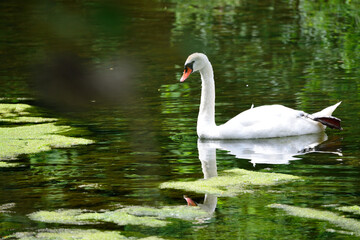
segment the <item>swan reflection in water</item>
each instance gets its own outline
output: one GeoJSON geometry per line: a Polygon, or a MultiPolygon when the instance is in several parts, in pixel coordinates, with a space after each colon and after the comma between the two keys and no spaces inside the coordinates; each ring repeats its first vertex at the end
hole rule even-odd
{"type": "Polygon", "coordinates": [[[319,134],[313,134],[289,137],[265,139],[234,140],[198,140],[198,146],[199,152],[208,151],[211,149],[219,149],[228,151],[228,153],[240,159],[249,159],[254,166],[257,164],[288,164],[292,160],[298,160],[300,155],[316,152],[319,153],[332,153],[341,156],[341,152],[337,149],[331,151],[332,145],[333,145],[331,141],[327,141],[328,137],[324,132],[319,134]]]}
{"type": "MultiPolygon", "coordinates": [[[[201,162],[204,179],[208,179],[217,176],[216,153],[216,149],[225,150],[237,158],[245,159],[249,159],[254,166],[257,164],[288,164],[292,160],[297,160],[302,155],[315,152],[320,153],[328,153],[342,156],[341,152],[337,147],[337,142],[327,141],[329,137],[324,133],[319,134],[315,134],[281,138],[263,139],[239,140],[206,140],[198,139],[198,145],[199,159],[201,162]]],[[[213,213],[215,210],[217,202],[217,197],[210,194],[205,194],[204,200],[203,204],[198,204],[198,206],[209,213],[213,213]]],[[[189,205],[191,205],[191,199],[185,196],[184,196],[189,205]]]]}

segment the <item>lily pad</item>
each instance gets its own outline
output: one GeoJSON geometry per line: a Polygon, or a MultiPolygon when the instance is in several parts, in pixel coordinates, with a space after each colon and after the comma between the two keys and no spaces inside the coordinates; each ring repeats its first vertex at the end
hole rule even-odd
{"type": "Polygon", "coordinates": [[[281,209],[287,212],[288,214],[299,217],[314,219],[325,221],[327,221],[342,228],[342,229],[349,230],[355,234],[356,235],[360,236],[360,221],[351,218],[347,218],[339,215],[335,213],[328,211],[312,209],[313,208],[305,208],[288,205],[282,204],[272,204],[268,207],[281,209]]]}
{"type": "Polygon", "coordinates": [[[166,182],[161,184],[160,188],[164,189],[166,188],[177,189],[196,192],[199,193],[206,193],[215,195],[220,196],[234,196],[241,193],[252,192],[249,189],[250,186],[266,186],[273,185],[290,181],[299,180],[300,178],[296,176],[284,174],[274,173],[269,173],[250,171],[242,169],[233,169],[222,172],[219,176],[204,180],[200,180],[183,182],[178,181],[176,182],[166,182]]]}

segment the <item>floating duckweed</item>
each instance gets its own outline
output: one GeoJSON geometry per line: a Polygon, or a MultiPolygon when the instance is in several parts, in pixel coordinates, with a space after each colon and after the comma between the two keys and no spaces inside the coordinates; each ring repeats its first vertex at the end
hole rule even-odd
{"type": "Polygon", "coordinates": [[[166,182],[161,184],[160,188],[164,189],[165,188],[179,189],[183,190],[196,192],[201,193],[207,193],[216,195],[227,196],[233,196],[240,193],[252,192],[246,188],[253,185],[263,186],[272,185],[288,181],[296,180],[300,179],[299,177],[285,174],[273,173],[269,173],[250,171],[242,169],[233,169],[225,171],[219,176],[204,180],[200,180],[185,182],[166,182]]]}
{"type": "Polygon", "coordinates": [[[31,220],[50,223],[73,224],[76,225],[93,224],[91,222],[87,221],[83,221],[78,217],[85,212],[83,210],[71,209],[72,210],[67,210],[47,211],[39,211],[28,215],[31,220]]]}
{"type": "Polygon", "coordinates": [[[0,116],[3,120],[3,118],[12,117],[16,117],[20,115],[25,115],[29,114],[27,110],[28,110],[32,107],[30,105],[26,104],[13,104],[1,103],[0,106],[0,116]]]}
{"type": "Polygon", "coordinates": [[[136,240],[134,239],[141,240],[162,240],[164,239],[154,236],[143,238],[128,238],[120,234],[120,232],[114,231],[101,231],[94,229],[85,230],[79,229],[44,229],[36,233],[32,232],[20,232],[13,235],[9,236],[9,238],[16,238],[20,240],[46,240],[50,239],[59,240],[100,240],[98,239],[105,240],[122,240],[131,239],[136,240]]]}
{"type": "Polygon", "coordinates": [[[337,210],[344,211],[344,212],[348,212],[356,214],[359,214],[360,216],[360,206],[354,205],[355,206],[350,206],[338,207],[337,210]]]}
{"type": "Polygon", "coordinates": [[[353,232],[357,235],[360,235],[360,221],[351,218],[347,218],[339,215],[335,213],[328,211],[318,210],[309,208],[305,208],[293,206],[282,204],[272,204],[268,207],[282,209],[288,213],[288,214],[299,217],[315,219],[320,220],[327,221],[340,227],[344,229],[349,230],[353,232]]]}
{"type": "Polygon", "coordinates": [[[57,134],[71,129],[70,127],[62,126],[57,126],[52,123],[46,123],[44,124],[40,124],[23,126],[7,128],[0,128],[0,158],[12,158],[20,154],[27,154],[50,150],[53,147],[69,147],[74,145],[85,144],[89,144],[93,142],[87,139],[70,137],[59,135],[57,134]]]}
{"type": "Polygon", "coordinates": [[[98,239],[107,240],[117,240],[128,239],[120,234],[119,232],[115,231],[101,231],[93,229],[88,230],[76,229],[47,229],[46,231],[42,231],[37,233],[29,232],[23,232],[14,234],[14,238],[15,237],[21,240],[33,240],[37,239],[44,240],[52,239],[63,240],[91,240],[100,240],[98,239]]]}
{"type": "Polygon", "coordinates": [[[18,117],[14,119],[13,118],[9,119],[5,118],[6,119],[0,119],[1,122],[14,123],[42,123],[51,122],[55,122],[58,120],[54,118],[53,118],[33,117],[18,117]]]}
{"type": "Polygon", "coordinates": [[[186,220],[194,220],[198,218],[208,217],[209,215],[210,214],[203,210],[199,207],[191,207],[187,206],[183,205],[185,206],[167,206],[160,208],[145,207],[139,206],[134,206],[123,208],[122,211],[124,211],[130,214],[140,216],[153,216],[161,219],[170,218],[176,218],[186,220]]]}
{"type": "Polygon", "coordinates": [[[83,184],[78,186],[78,188],[82,189],[91,190],[97,189],[101,189],[102,185],[97,183],[91,183],[87,184],[83,184]]]}
{"type": "Polygon", "coordinates": [[[7,213],[12,211],[8,210],[14,207],[15,207],[15,203],[6,203],[8,204],[4,204],[0,205],[0,213],[7,213]]]}
{"type": "Polygon", "coordinates": [[[155,218],[151,217],[140,217],[132,215],[120,210],[115,210],[117,211],[111,211],[100,213],[88,213],[82,214],[76,217],[76,219],[81,220],[89,220],[98,221],[109,222],[114,223],[120,225],[140,225],[152,227],[162,227],[166,225],[168,223],[165,221],[159,220],[155,218]]]}
{"type": "Polygon", "coordinates": [[[198,207],[178,206],[167,206],[160,208],[133,206],[129,206],[113,211],[95,212],[91,212],[83,210],[69,209],[71,210],[43,211],[39,211],[28,215],[32,220],[50,223],[71,224],[75,225],[94,224],[105,222],[114,223],[118,225],[139,225],[151,227],[162,227],[168,224],[169,222],[162,220],[168,218],[176,218],[186,220],[194,220],[206,217],[210,214],[198,207]]]}
{"type": "MultiPolygon", "coordinates": [[[[0,104],[0,121],[10,123],[14,123],[17,125],[20,123],[26,123],[26,125],[10,127],[4,127],[0,128],[0,159],[12,159],[21,154],[27,154],[36,153],[49,150],[53,147],[69,147],[74,145],[87,144],[93,143],[93,141],[87,139],[70,137],[60,135],[58,134],[70,130],[71,128],[67,126],[58,126],[53,123],[58,120],[54,118],[47,118],[27,116],[31,114],[27,111],[35,107],[25,104],[0,104]],[[32,125],[28,123],[34,123],[32,125]]],[[[12,167],[17,166],[14,164],[9,164],[4,162],[0,162],[0,167],[12,167]]]]}
{"type": "Polygon", "coordinates": [[[58,120],[54,118],[47,118],[39,117],[27,116],[30,115],[29,110],[35,108],[31,106],[26,104],[6,104],[2,103],[4,104],[0,104],[0,120],[1,122],[14,123],[36,123],[53,122],[58,120]]]}
{"type": "Polygon", "coordinates": [[[0,168],[2,168],[15,167],[19,165],[18,163],[10,163],[2,161],[0,161],[0,168]]]}
{"type": "Polygon", "coordinates": [[[82,210],[76,210],[72,209],[70,210],[44,211],[34,212],[36,213],[29,214],[29,216],[32,220],[50,223],[72,224],[77,225],[92,224],[96,224],[102,222],[109,222],[114,223],[120,225],[140,225],[152,227],[160,227],[165,226],[168,222],[151,217],[140,217],[132,215],[120,210],[103,212],[86,213],[82,210]]]}

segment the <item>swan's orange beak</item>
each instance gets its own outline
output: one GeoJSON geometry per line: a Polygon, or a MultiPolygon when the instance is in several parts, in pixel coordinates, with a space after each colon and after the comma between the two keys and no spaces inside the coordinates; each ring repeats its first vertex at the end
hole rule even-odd
{"type": "Polygon", "coordinates": [[[183,74],[180,80],[180,82],[184,82],[189,76],[192,72],[192,69],[189,67],[185,67],[183,74]]]}

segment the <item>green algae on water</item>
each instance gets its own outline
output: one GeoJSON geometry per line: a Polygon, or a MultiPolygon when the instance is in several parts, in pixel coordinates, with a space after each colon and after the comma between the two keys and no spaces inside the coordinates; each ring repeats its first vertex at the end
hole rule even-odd
{"type": "MultiPolygon", "coordinates": [[[[71,130],[71,128],[67,126],[61,126],[54,124],[58,120],[54,118],[46,118],[30,116],[29,110],[35,108],[26,104],[0,104],[0,122],[4,122],[14,124],[7,127],[0,127],[0,159],[13,159],[22,154],[28,154],[37,153],[43,151],[47,151],[55,147],[70,147],[74,145],[89,144],[94,142],[87,139],[71,137],[60,135],[65,132],[71,130]]],[[[0,160],[0,167],[13,167],[17,164],[11,164],[0,160]]]]}
{"type": "Polygon", "coordinates": [[[360,221],[351,218],[347,218],[339,215],[335,213],[328,211],[312,209],[313,208],[305,208],[299,207],[283,204],[272,204],[268,207],[274,208],[281,209],[285,211],[289,214],[294,216],[306,218],[315,219],[329,222],[346,230],[350,230],[353,234],[360,236],[360,221]]]}
{"type": "Polygon", "coordinates": [[[52,211],[39,211],[28,215],[30,219],[37,221],[51,223],[70,224],[74,225],[78,225],[93,224],[93,223],[89,221],[85,221],[78,219],[78,215],[79,216],[85,212],[84,210],[75,209],[65,210],[64,210],[60,209],[62,210],[52,211]]]}
{"type": "Polygon", "coordinates": [[[152,216],[161,219],[171,218],[175,218],[185,220],[195,220],[199,218],[209,217],[209,213],[203,210],[199,207],[191,207],[184,205],[182,206],[165,206],[161,208],[148,207],[138,206],[132,206],[123,208],[122,211],[124,211],[130,214],[138,216],[152,216]]]}
{"type": "Polygon", "coordinates": [[[242,169],[233,169],[222,172],[219,176],[204,180],[200,180],[184,182],[166,182],[161,184],[160,187],[162,189],[168,188],[177,189],[196,192],[199,193],[205,193],[212,194],[220,196],[234,196],[241,193],[251,192],[248,188],[255,185],[258,186],[268,186],[286,182],[300,179],[299,177],[291,175],[285,174],[273,173],[269,173],[250,171],[242,169]]]}
{"type": "Polygon", "coordinates": [[[118,225],[124,226],[125,225],[139,225],[151,227],[161,227],[165,226],[168,222],[161,220],[159,220],[153,217],[139,216],[132,215],[120,210],[115,210],[117,211],[109,211],[101,213],[88,213],[82,214],[76,217],[76,219],[81,220],[87,220],[98,221],[114,223],[118,225]]]}
{"type": "Polygon", "coordinates": [[[37,233],[29,232],[20,232],[15,234],[9,237],[15,237],[21,240],[33,240],[37,239],[44,240],[52,239],[71,240],[79,239],[80,240],[100,240],[98,239],[107,240],[117,240],[128,239],[120,234],[119,232],[115,231],[101,231],[93,229],[88,230],[76,229],[46,229],[45,231],[43,230],[37,233]]]}
{"type": "Polygon", "coordinates": [[[54,122],[58,120],[55,118],[50,118],[38,117],[30,116],[30,114],[29,110],[34,109],[36,109],[30,105],[26,104],[13,104],[1,103],[0,106],[0,122],[11,123],[37,123],[54,122]]]}
{"type": "Polygon", "coordinates": [[[19,165],[18,163],[10,163],[2,161],[0,161],[0,168],[4,168],[15,167],[19,165]]]}
{"type": "Polygon", "coordinates": [[[123,226],[126,225],[138,225],[150,227],[162,227],[168,224],[170,222],[163,220],[169,218],[175,218],[185,220],[195,220],[200,218],[204,218],[210,215],[199,207],[179,206],[165,206],[160,208],[137,206],[128,206],[123,208],[112,211],[90,212],[90,211],[75,209],[51,211],[40,211],[29,214],[29,218],[35,221],[50,223],[70,224],[75,225],[98,224],[104,222],[112,223],[123,226]]]}
{"type": "Polygon", "coordinates": [[[0,205],[0,213],[8,213],[12,211],[8,210],[14,207],[15,207],[15,203],[6,203],[8,204],[4,204],[0,205]]]}
{"type": "Polygon", "coordinates": [[[49,223],[56,223],[77,225],[94,224],[98,224],[102,222],[107,222],[114,223],[120,225],[140,225],[152,227],[159,227],[166,226],[167,222],[151,217],[140,217],[129,214],[120,210],[113,211],[97,212],[86,212],[82,210],[71,209],[69,210],[45,211],[39,211],[28,215],[31,220],[49,223]]]}
{"type": "Polygon", "coordinates": [[[353,213],[359,215],[360,215],[360,206],[355,205],[353,206],[346,206],[335,208],[340,211],[353,213]]]}
{"type": "Polygon", "coordinates": [[[70,127],[64,126],[58,126],[53,123],[45,123],[43,124],[38,124],[7,128],[0,128],[0,159],[10,159],[15,157],[20,154],[26,154],[37,153],[43,151],[47,151],[54,147],[69,147],[74,145],[85,144],[89,144],[93,142],[87,139],[70,137],[66,136],[59,135],[59,133],[64,132],[70,130],[70,127]]]}
{"type": "Polygon", "coordinates": [[[124,240],[128,239],[137,240],[161,240],[163,239],[155,236],[152,236],[144,238],[134,238],[132,237],[128,238],[122,235],[117,231],[102,231],[94,229],[82,230],[84,229],[45,229],[37,232],[38,233],[30,232],[21,232],[13,234],[8,238],[16,238],[20,240],[47,240],[51,239],[58,240],[113,240],[124,240]]]}

